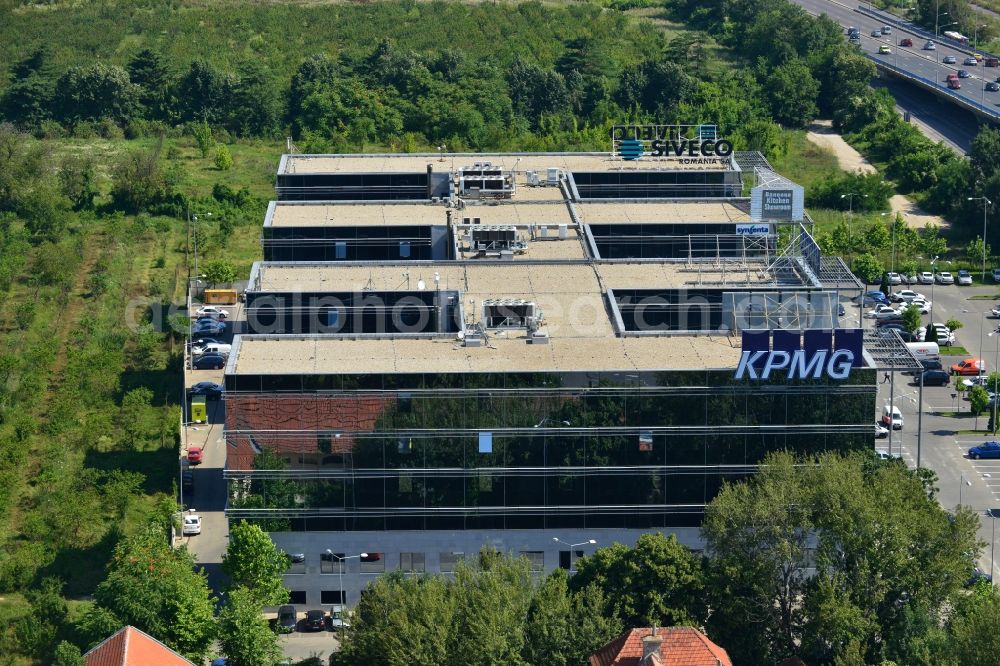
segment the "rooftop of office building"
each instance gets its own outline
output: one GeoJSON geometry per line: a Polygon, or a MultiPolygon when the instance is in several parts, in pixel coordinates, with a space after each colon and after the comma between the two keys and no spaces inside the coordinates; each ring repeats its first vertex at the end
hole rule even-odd
{"type": "Polygon", "coordinates": [[[532,170],[544,173],[551,167],[569,171],[588,171],[733,170],[734,164],[727,159],[697,160],[674,157],[646,157],[641,160],[624,160],[607,152],[583,153],[455,153],[369,154],[284,154],[279,164],[278,175],[340,173],[410,173],[425,172],[429,165],[435,172],[456,171],[474,164],[487,162],[500,169],[520,171],[532,170]]]}
{"type": "Polygon", "coordinates": [[[381,202],[359,203],[275,201],[270,204],[263,226],[272,228],[291,227],[330,227],[440,225],[449,223],[461,224],[468,218],[478,218],[482,224],[511,224],[519,226],[565,224],[574,224],[571,208],[581,222],[590,224],[691,223],[746,223],[751,221],[746,203],[737,201],[642,201],[569,203],[563,200],[559,188],[519,186],[511,200],[464,204],[462,208],[452,208],[441,202],[381,202]]]}

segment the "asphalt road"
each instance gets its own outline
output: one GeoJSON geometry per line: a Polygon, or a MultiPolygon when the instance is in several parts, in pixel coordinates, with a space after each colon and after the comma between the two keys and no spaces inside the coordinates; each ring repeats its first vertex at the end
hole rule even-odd
{"type": "MultiPolygon", "coordinates": [[[[962,69],[969,71],[973,78],[961,80],[962,88],[953,92],[970,102],[983,104],[1000,111],[1000,92],[985,91],[985,83],[1000,78],[1000,68],[987,68],[981,63],[975,66],[966,66],[962,64],[968,54],[937,42],[936,51],[922,50],[926,38],[893,26],[891,35],[873,38],[871,32],[882,27],[882,22],[854,10],[855,4],[835,2],[831,0],[792,0],[813,15],[825,14],[845,28],[855,26],[861,30],[861,48],[877,60],[937,83],[943,92],[947,91],[946,76],[962,69]],[[914,47],[899,47],[899,41],[906,36],[913,40],[914,47]],[[956,65],[945,65],[940,61],[950,54],[958,60],[956,65]],[[883,44],[889,46],[891,54],[878,54],[878,48],[883,44]]],[[[917,124],[930,128],[948,143],[965,151],[978,130],[978,122],[973,114],[939,96],[940,104],[930,103],[926,91],[918,86],[899,80],[889,85],[901,109],[910,112],[917,124]],[[907,89],[911,92],[897,93],[907,89]]]]}
{"type": "MultiPolygon", "coordinates": [[[[995,576],[1000,576],[1000,550],[995,551],[996,561],[990,556],[994,535],[992,519],[985,514],[987,510],[1000,507],[1000,460],[974,461],[965,455],[969,447],[995,438],[990,436],[965,432],[986,427],[987,415],[976,419],[970,415],[968,400],[960,400],[952,387],[924,387],[922,407],[921,465],[935,471],[939,479],[939,502],[950,511],[960,503],[974,509],[982,516],[979,534],[986,546],[980,559],[980,566],[987,571],[993,566],[995,576]]],[[[933,299],[933,321],[946,321],[953,318],[963,322],[963,327],[956,332],[956,343],[964,347],[974,356],[980,351],[990,371],[1000,362],[1000,335],[990,335],[1000,324],[1000,320],[985,316],[1000,300],[969,300],[972,295],[1000,296],[1000,285],[991,284],[988,277],[986,286],[961,287],[956,285],[916,286],[910,287],[933,299]]],[[[892,453],[901,453],[910,467],[916,467],[919,388],[911,383],[912,378],[896,373],[893,404],[901,409],[904,420],[904,430],[893,432],[892,453]]],[[[888,403],[891,383],[880,383],[876,411],[888,403]]],[[[962,360],[957,356],[942,356],[942,363],[947,366],[962,360]]],[[[889,449],[889,440],[875,440],[875,448],[889,449]]],[[[930,314],[923,317],[925,323],[932,321],[930,314]]]]}

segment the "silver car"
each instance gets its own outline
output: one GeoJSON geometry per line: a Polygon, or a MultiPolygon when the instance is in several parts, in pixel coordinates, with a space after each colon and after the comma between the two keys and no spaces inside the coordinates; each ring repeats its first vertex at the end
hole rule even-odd
{"type": "Polygon", "coordinates": [[[936,277],[938,284],[954,284],[954,279],[953,275],[949,272],[939,272],[936,277]]]}
{"type": "Polygon", "coordinates": [[[918,279],[921,284],[934,284],[934,274],[929,271],[924,271],[919,274],[918,279]]]}
{"type": "Polygon", "coordinates": [[[951,55],[947,55],[943,57],[942,62],[945,64],[956,64],[957,60],[955,56],[951,55]]]}
{"type": "Polygon", "coordinates": [[[960,270],[957,274],[957,284],[962,285],[972,285],[973,282],[971,274],[966,270],[960,270]]]}

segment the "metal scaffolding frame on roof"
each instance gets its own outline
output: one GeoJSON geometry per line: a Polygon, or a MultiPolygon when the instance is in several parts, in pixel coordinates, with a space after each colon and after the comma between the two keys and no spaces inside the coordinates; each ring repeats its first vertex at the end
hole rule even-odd
{"type": "Polygon", "coordinates": [[[924,367],[895,330],[887,330],[880,332],[876,329],[867,329],[864,334],[863,347],[870,357],[876,370],[885,372],[908,371],[915,371],[922,372],[924,367]]]}
{"type": "Polygon", "coordinates": [[[827,287],[841,289],[855,289],[860,292],[864,290],[865,286],[850,270],[839,256],[822,256],[819,277],[822,286],[827,287]]]}

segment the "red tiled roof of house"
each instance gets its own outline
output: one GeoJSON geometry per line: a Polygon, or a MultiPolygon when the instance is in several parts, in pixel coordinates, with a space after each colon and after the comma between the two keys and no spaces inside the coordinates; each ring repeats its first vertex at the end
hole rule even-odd
{"type": "MultiPolygon", "coordinates": [[[[698,630],[691,627],[667,627],[657,628],[656,635],[662,638],[659,654],[654,656],[643,665],[672,666],[733,666],[725,650],[714,643],[698,630]]],[[[639,628],[630,630],[618,637],[590,656],[589,661],[590,666],[637,666],[642,663],[643,648],[643,638],[652,635],[652,628],[639,628]]]]}
{"type": "Polygon", "coordinates": [[[87,666],[195,666],[192,662],[181,656],[154,638],[132,626],[126,626],[86,653],[83,658],[87,666]]]}

